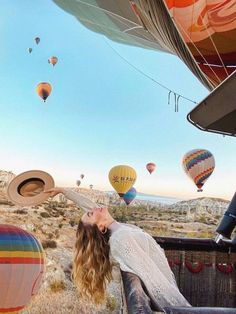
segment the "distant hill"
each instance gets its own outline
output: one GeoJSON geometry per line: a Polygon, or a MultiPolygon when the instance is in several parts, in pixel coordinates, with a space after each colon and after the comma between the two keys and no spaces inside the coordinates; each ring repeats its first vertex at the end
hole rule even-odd
{"type": "Polygon", "coordinates": [[[228,206],[230,202],[227,200],[219,198],[202,197],[200,198],[192,199],[178,202],[168,207],[170,208],[177,211],[181,211],[185,210],[189,212],[202,213],[210,213],[218,215],[222,215],[224,213],[228,206]]]}

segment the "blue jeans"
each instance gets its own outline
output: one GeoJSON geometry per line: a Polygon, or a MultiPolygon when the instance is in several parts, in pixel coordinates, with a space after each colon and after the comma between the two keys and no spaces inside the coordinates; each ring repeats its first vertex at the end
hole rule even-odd
{"type": "Polygon", "coordinates": [[[155,311],[160,310],[154,308],[148,295],[146,289],[144,285],[138,276],[132,273],[128,272],[121,271],[122,278],[124,289],[125,296],[126,300],[127,308],[129,314],[152,314],[154,309],[155,311]]]}

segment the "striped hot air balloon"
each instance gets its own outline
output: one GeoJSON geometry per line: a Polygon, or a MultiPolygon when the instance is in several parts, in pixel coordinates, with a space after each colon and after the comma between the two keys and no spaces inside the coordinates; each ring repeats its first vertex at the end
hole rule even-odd
{"type": "Polygon", "coordinates": [[[35,237],[26,231],[18,227],[12,225],[0,224],[0,313],[16,314],[26,306],[30,301],[31,297],[38,292],[41,282],[44,269],[44,254],[40,243],[35,237]]]}
{"type": "Polygon", "coordinates": [[[214,157],[210,151],[203,149],[195,149],[188,152],[184,155],[182,163],[183,165],[184,170],[186,173],[193,181],[198,188],[198,192],[202,191],[202,188],[204,184],[210,176],[214,170],[215,166],[215,161],[214,157]]]}

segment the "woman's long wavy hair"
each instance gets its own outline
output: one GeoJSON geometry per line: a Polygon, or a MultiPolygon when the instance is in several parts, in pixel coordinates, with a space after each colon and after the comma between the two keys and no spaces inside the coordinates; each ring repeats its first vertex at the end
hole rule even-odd
{"type": "Polygon", "coordinates": [[[76,236],[76,242],[75,246],[76,250],[73,264],[72,277],[75,284],[78,289],[80,296],[84,299],[89,300],[98,305],[104,303],[106,299],[106,285],[112,278],[112,265],[109,258],[109,254],[110,248],[108,243],[110,235],[108,230],[105,234],[101,233],[96,225],[87,225],[80,221],[78,225],[76,236]]]}

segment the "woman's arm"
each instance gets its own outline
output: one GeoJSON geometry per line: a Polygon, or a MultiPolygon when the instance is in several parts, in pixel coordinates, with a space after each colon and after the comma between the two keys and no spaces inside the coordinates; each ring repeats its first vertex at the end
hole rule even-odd
{"type": "Polygon", "coordinates": [[[60,193],[64,194],[66,198],[70,199],[72,201],[80,208],[86,212],[93,210],[95,208],[100,207],[96,203],[92,201],[80,193],[79,193],[68,188],[63,188],[57,187],[48,190],[44,192],[47,193],[52,193],[49,195],[53,197],[60,193]]]}

